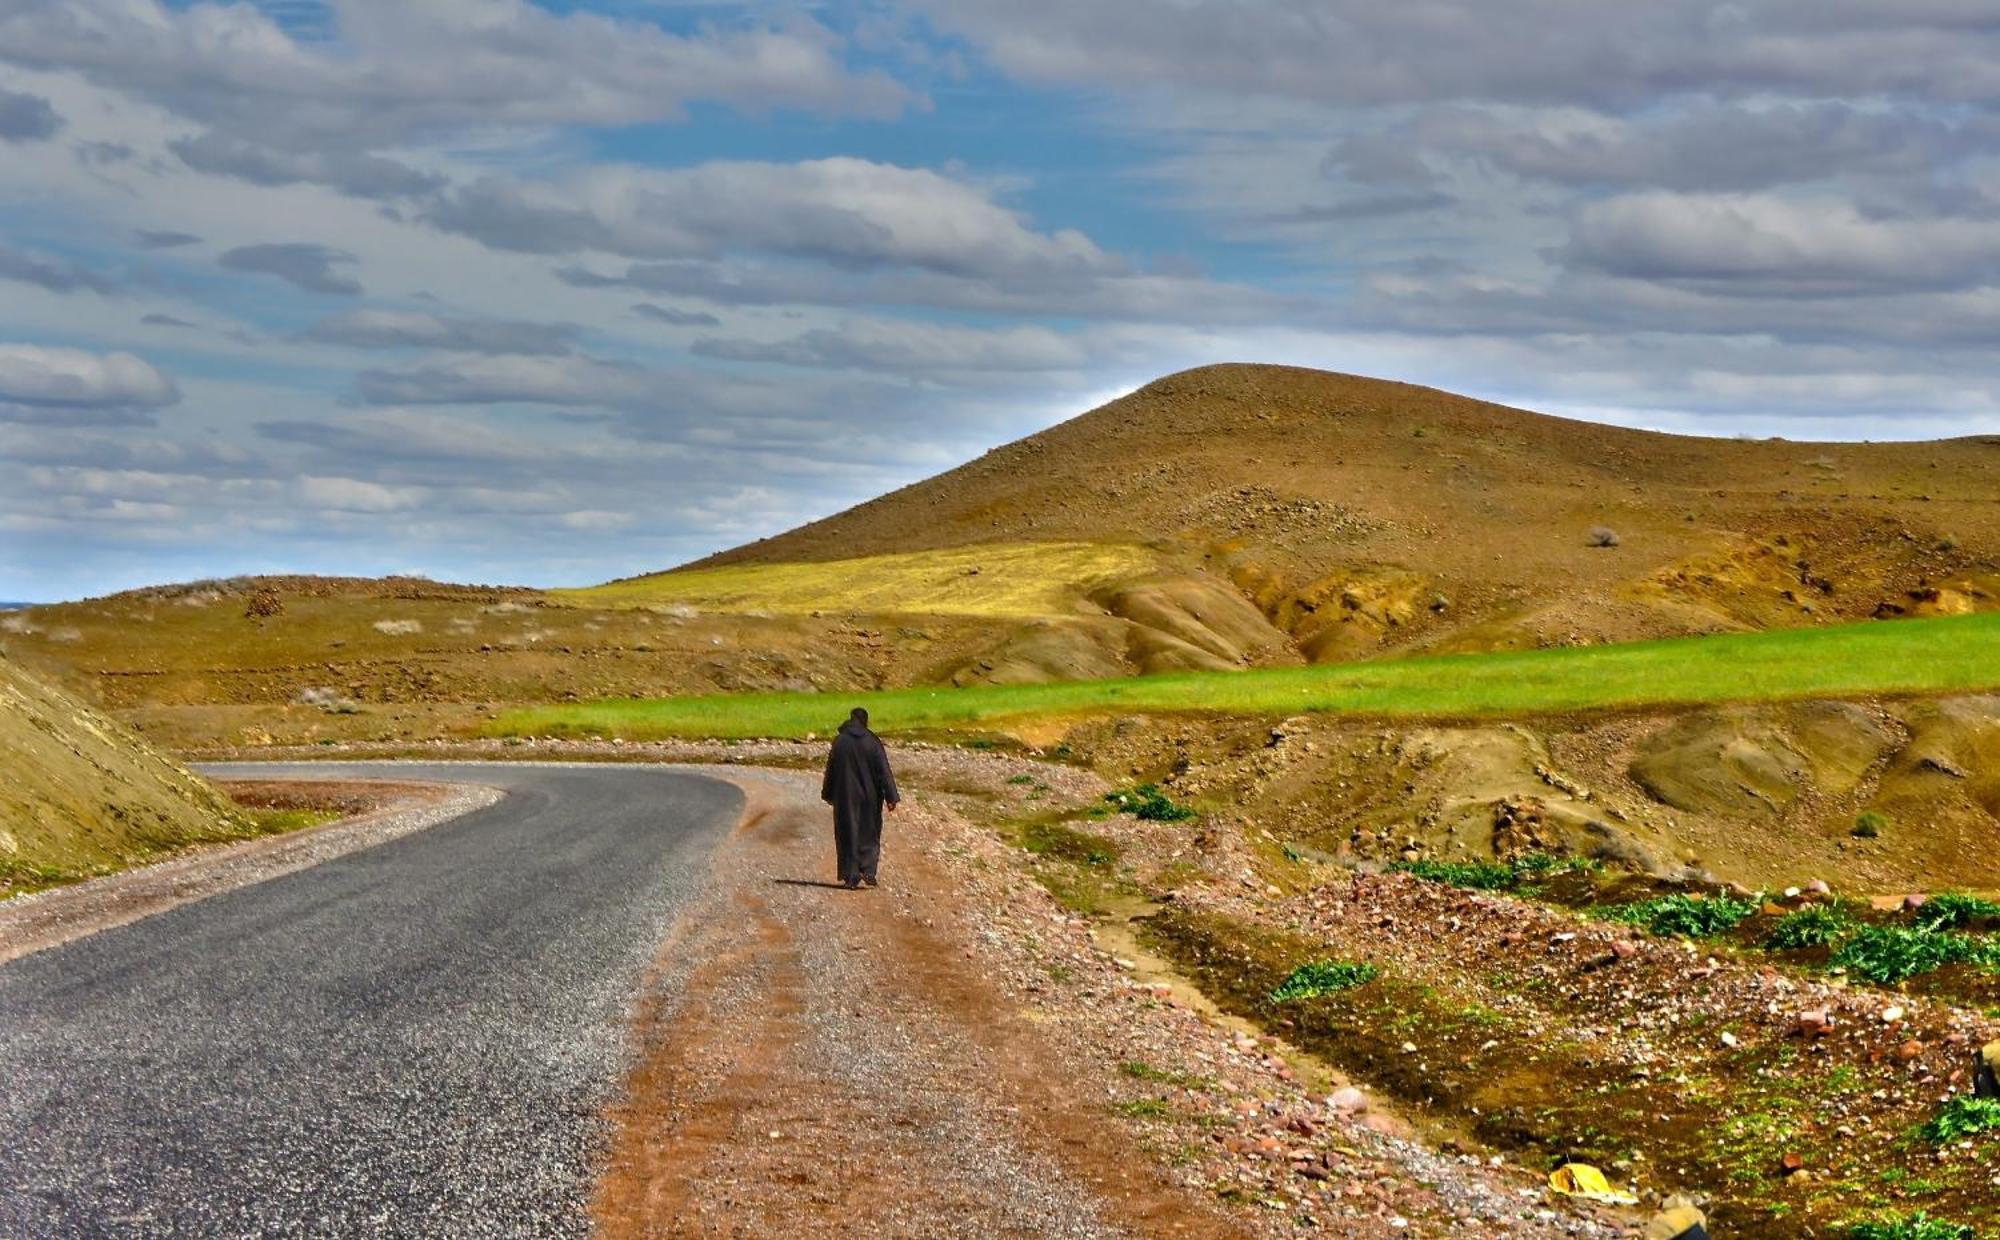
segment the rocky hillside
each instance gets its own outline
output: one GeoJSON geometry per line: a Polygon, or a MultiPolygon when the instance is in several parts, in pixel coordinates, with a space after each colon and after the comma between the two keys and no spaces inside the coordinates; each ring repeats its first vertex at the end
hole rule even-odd
{"type": "Polygon", "coordinates": [[[105,717],[0,659],[0,767],[7,775],[0,783],[0,895],[93,874],[194,842],[233,837],[249,828],[229,802],[205,782],[149,747],[105,717]]]}

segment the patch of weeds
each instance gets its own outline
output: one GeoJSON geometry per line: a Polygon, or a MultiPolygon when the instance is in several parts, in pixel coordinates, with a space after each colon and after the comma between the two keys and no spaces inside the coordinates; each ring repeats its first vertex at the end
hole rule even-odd
{"type": "Polygon", "coordinates": [[[1975,1230],[1970,1226],[1933,1218],[1923,1211],[1906,1215],[1892,1215],[1854,1223],[1847,1232],[1848,1240],[1975,1240],[1975,1230]]]}
{"type": "Polygon", "coordinates": [[[1867,926],[1856,932],[1835,951],[1829,963],[1878,984],[1891,985],[1957,963],[2000,965],[2000,949],[1959,933],[1892,926],[1867,926]]]}
{"type": "Polygon", "coordinates": [[[1951,1098],[1935,1116],[1918,1130],[1918,1135],[1933,1145],[1939,1146],[2000,1129],[2000,1099],[1963,1095],[1951,1098]]]}
{"type": "Polygon", "coordinates": [[[1537,852],[1522,855],[1509,862],[1416,860],[1396,863],[1390,867],[1391,871],[1406,873],[1421,879],[1472,890],[1510,890],[1528,881],[1575,873],[1590,873],[1600,868],[1597,862],[1588,859],[1537,852]]]}
{"type": "Polygon", "coordinates": [[[1130,813],[1141,820],[1168,823],[1188,821],[1198,817],[1198,812],[1192,808],[1172,801],[1156,784],[1146,783],[1127,791],[1115,791],[1105,795],[1104,801],[1118,810],[1130,813]]]}
{"type": "Polygon", "coordinates": [[[1114,1111],[1128,1118],[1149,1118],[1162,1119],[1170,1117],[1172,1112],[1168,1103],[1160,1099],[1147,1098],[1127,1101],[1116,1104],[1114,1111]]]}
{"type": "Polygon", "coordinates": [[[1155,1067],[1140,1061],[1126,1061],[1119,1066],[1122,1074],[1132,1079],[1190,1089],[1203,1089],[1210,1083],[1206,1079],[1155,1067]]]}
{"type": "Polygon", "coordinates": [[[1964,892],[1948,891],[1931,897],[1915,911],[1914,920],[1919,928],[1927,930],[1957,930],[1975,921],[2000,918],[2000,903],[1974,896],[1964,892]]]}
{"type": "Polygon", "coordinates": [[[1110,866],[1119,858],[1119,847],[1114,841],[1056,823],[1031,823],[1020,829],[1020,845],[1029,852],[1096,867],[1110,866]]]}
{"type": "Polygon", "coordinates": [[[1364,985],[1380,975],[1379,967],[1369,963],[1331,960],[1308,962],[1294,969],[1268,996],[1270,1002],[1279,1003],[1337,993],[1364,985]]]}
{"type": "Polygon", "coordinates": [[[1035,783],[1035,777],[1030,774],[1023,773],[1009,777],[1006,782],[1011,785],[1027,785],[1035,783]]]}
{"type": "Polygon", "coordinates": [[[1396,862],[1390,870],[1409,874],[1420,879],[1473,890],[1504,890],[1517,885],[1519,877],[1514,867],[1494,862],[1452,862],[1429,860],[1396,862]]]}
{"type": "Polygon", "coordinates": [[[1513,863],[1514,868],[1525,878],[1555,877],[1561,875],[1598,873],[1602,868],[1602,863],[1594,859],[1574,856],[1565,856],[1542,852],[1530,852],[1517,857],[1513,863]]]}
{"type": "Polygon", "coordinates": [[[1765,946],[1777,950],[1794,950],[1829,946],[1854,928],[1852,918],[1840,908],[1830,905],[1810,905],[1788,913],[1778,921],[1765,940],[1765,946]]]}
{"type": "Polygon", "coordinates": [[[1888,816],[1878,811],[1871,810],[1860,813],[1850,834],[1855,838],[1870,839],[1878,838],[1886,828],[1891,825],[1888,816]]]}
{"type": "Polygon", "coordinates": [[[1604,909],[1603,914],[1611,920],[1642,926],[1655,936],[1703,938],[1726,932],[1756,911],[1758,904],[1753,900],[1738,900],[1723,896],[1704,898],[1681,893],[1604,909]]]}

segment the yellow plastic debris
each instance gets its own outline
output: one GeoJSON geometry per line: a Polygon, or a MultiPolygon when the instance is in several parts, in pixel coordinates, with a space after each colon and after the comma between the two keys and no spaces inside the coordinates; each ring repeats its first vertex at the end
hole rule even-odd
{"type": "Polygon", "coordinates": [[[1570,1163],[1559,1168],[1549,1176],[1550,1188],[1557,1193],[1610,1204],[1625,1205],[1637,1204],[1638,1198],[1634,1195],[1613,1189],[1599,1169],[1588,1164],[1570,1163]]]}

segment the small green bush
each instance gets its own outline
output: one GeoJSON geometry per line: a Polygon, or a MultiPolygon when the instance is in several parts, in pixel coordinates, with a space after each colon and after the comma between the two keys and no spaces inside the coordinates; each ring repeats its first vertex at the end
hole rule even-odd
{"type": "Polygon", "coordinates": [[[1914,921],[1921,928],[1929,930],[1957,930],[1976,920],[2000,917],[2000,904],[1962,892],[1948,891],[1931,897],[1915,912],[1914,921]]]}
{"type": "Polygon", "coordinates": [[[1980,942],[1964,934],[1896,926],[1866,926],[1842,943],[1830,959],[1832,964],[1878,984],[1892,985],[1955,963],[2000,964],[2000,947],[1980,942]]]}
{"type": "Polygon", "coordinates": [[[1838,907],[1830,905],[1810,905],[1788,913],[1778,921],[1767,938],[1765,945],[1771,949],[1786,950],[1822,947],[1833,943],[1853,928],[1852,919],[1838,907]]]}
{"type": "Polygon", "coordinates": [[[1758,904],[1753,900],[1737,900],[1722,896],[1704,898],[1679,893],[1650,900],[1614,907],[1605,911],[1609,919],[1645,927],[1654,936],[1703,938],[1726,932],[1756,911],[1758,904]]]}
{"type": "Polygon", "coordinates": [[[1274,1004],[1340,992],[1366,984],[1380,975],[1380,968],[1370,963],[1324,960],[1304,964],[1293,970],[1281,984],[1270,992],[1269,998],[1274,1004]]]}
{"type": "Polygon", "coordinates": [[[1859,815],[1851,832],[1853,837],[1867,839],[1876,839],[1890,825],[1890,821],[1886,815],[1878,811],[1868,810],[1859,815]]]}
{"type": "Polygon", "coordinates": [[[1931,1144],[1941,1146],[1969,1137],[2000,1129],[2000,1099],[1960,1095],[1949,1100],[1937,1115],[1919,1129],[1919,1135],[1931,1144]]]}
{"type": "Polygon", "coordinates": [[[1168,823],[1187,821],[1198,817],[1197,811],[1190,807],[1175,803],[1154,783],[1140,785],[1128,791],[1107,793],[1104,798],[1105,802],[1122,811],[1131,813],[1142,820],[1168,823]]]}
{"type": "Polygon", "coordinates": [[[1975,1230],[1970,1226],[1933,1218],[1920,1211],[1910,1215],[1888,1216],[1853,1224],[1848,1233],[1849,1240],[1975,1240],[1975,1230]]]}

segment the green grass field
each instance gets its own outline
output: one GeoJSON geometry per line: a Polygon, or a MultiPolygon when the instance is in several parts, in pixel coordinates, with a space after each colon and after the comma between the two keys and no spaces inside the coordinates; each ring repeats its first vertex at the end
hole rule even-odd
{"type": "Polygon", "coordinates": [[[794,738],[831,731],[852,704],[868,707],[879,730],[893,732],[997,729],[1012,720],[1106,712],[1197,712],[1277,716],[1316,711],[1388,718],[1480,718],[1664,705],[2000,690],[2000,613],[1573,648],[1019,686],[925,687],[852,694],[777,693],[594,702],[515,709],[499,716],[488,730],[501,735],[593,735],[631,738],[794,738]]]}

